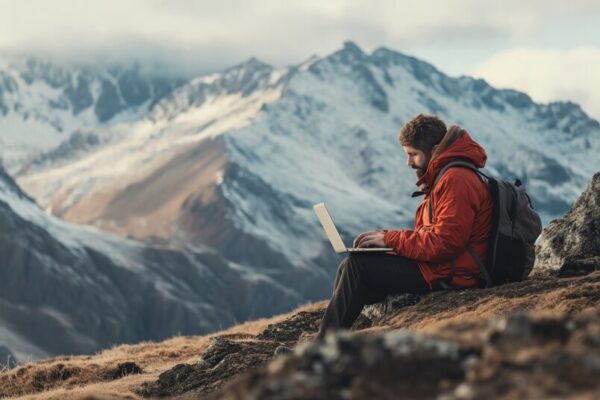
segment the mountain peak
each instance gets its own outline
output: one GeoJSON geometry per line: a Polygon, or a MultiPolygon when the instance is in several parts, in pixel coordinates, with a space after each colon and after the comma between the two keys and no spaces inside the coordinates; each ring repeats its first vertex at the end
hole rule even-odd
{"type": "Polygon", "coordinates": [[[344,42],[343,48],[335,52],[326,58],[346,64],[362,63],[368,59],[368,55],[356,44],[350,40],[344,42]]]}
{"type": "Polygon", "coordinates": [[[365,54],[362,50],[357,44],[352,41],[348,40],[345,40],[343,44],[343,51],[355,53],[364,55],[365,54]]]}
{"type": "Polygon", "coordinates": [[[252,57],[228,69],[231,70],[239,69],[262,70],[271,70],[275,68],[271,65],[266,63],[254,57],[252,57]]]}

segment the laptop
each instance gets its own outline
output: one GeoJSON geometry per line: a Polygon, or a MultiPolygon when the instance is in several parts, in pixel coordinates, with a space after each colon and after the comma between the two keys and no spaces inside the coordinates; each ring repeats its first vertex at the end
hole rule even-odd
{"type": "Polygon", "coordinates": [[[313,206],[314,209],[322,225],[324,230],[336,253],[352,252],[389,252],[394,250],[391,248],[380,248],[376,247],[362,248],[350,248],[346,247],[324,203],[320,203],[313,206]]]}

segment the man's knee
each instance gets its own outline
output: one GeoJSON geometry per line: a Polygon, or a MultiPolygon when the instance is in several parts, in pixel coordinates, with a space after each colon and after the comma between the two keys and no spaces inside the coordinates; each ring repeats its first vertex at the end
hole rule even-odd
{"type": "Polygon", "coordinates": [[[357,271],[363,269],[364,266],[367,261],[365,258],[364,254],[356,253],[350,253],[348,257],[346,258],[347,260],[347,266],[346,268],[357,271]]]}
{"type": "Polygon", "coordinates": [[[347,267],[350,262],[350,255],[348,256],[346,256],[339,264],[337,269],[339,273],[342,273],[347,267]]]}

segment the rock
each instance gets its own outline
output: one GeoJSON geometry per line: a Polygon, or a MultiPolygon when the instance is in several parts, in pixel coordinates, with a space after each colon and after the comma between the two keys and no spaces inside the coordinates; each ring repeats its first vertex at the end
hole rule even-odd
{"type": "Polygon", "coordinates": [[[324,310],[316,310],[318,311],[304,312],[306,311],[300,312],[285,320],[279,323],[273,324],[269,324],[265,330],[257,336],[257,339],[264,340],[272,340],[282,342],[295,342],[299,339],[303,332],[317,332],[321,321],[324,314],[324,310]]]}
{"type": "Polygon", "coordinates": [[[349,399],[379,398],[384,399],[430,399],[459,400],[489,398],[597,398],[600,393],[600,341],[597,334],[600,328],[600,314],[594,312],[562,317],[534,317],[524,311],[519,311],[489,322],[481,328],[488,331],[481,342],[461,344],[450,339],[434,338],[404,330],[397,330],[368,335],[355,335],[342,331],[329,334],[324,340],[307,343],[299,347],[289,356],[276,358],[265,367],[250,372],[207,398],[212,399],[349,399]]]}
{"type": "Polygon", "coordinates": [[[576,259],[567,259],[562,265],[559,271],[559,276],[563,277],[570,276],[586,275],[592,272],[600,269],[600,255],[595,257],[584,258],[576,259]]]}
{"type": "Polygon", "coordinates": [[[533,273],[542,273],[553,272],[565,276],[591,272],[600,268],[600,172],[595,174],[589,186],[577,200],[572,208],[563,218],[552,221],[544,230],[536,248],[536,260],[533,273]]]}
{"type": "Polygon", "coordinates": [[[523,343],[537,341],[557,340],[564,343],[569,337],[570,333],[570,329],[561,320],[543,318],[534,320],[526,313],[521,311],[512,313],[492,324],[487,340],[497,346],[502,343],[507,343],[511,346],[515,346],[515,342],[523,343]]]}
{"type": "Polygon", "coordinates": [[[383,302],[370,305],[364,307],[361,313],[361,315],[372,321],[378,319],[387,314],[393,313],[401,308],[417,304],[421,298],[419,295],[408,293],[402,293],[404,294],[389,295],[383,302]]]}
{"type": "Polygon", "coordinates": [[[247,375],[214,398],[247,399],[339,399],[344,398],[355,399],[378,398],[391,399],[433,397],[438,392],[452,389],[462,381],[464,373],[458,346],[450,342],[428,338],[418,334],[401,330],[372,335],[355,335],[342,331],[328,334],[325,340],[307,343],[296,350],[293,355],[276,359],[265,368],[247,375]]]}
{"type": "Polygon", "coordinates": [[[597,378],[600,373],[600,341],[590,339],[596,337],[600,326],[600,315],[593,313],[564,318],[532,318],[528,313],[518,312],[501,319],[491,325],[488,337],[482,348],[481,356],[467,367],[465,382],[457,387],[452,395],[445,397],[447,400],[493,398],[597,398],[600,393],[600,383],[597,378]]]}
{"type": "Polygon", "coordinates": [[[242,345],[226,338],[217,337],[212,339],[212,343],[209,347],[203,354],[198,362],[198,367],[211,368],[215,366],[226,356],[230,354],[240,352],[242,345]]]}
{"type": "Polygon", "coordinates": [[[213,338],[211,344],[203,353],[196,365],[180,364],[160,375],[157,381],[144,384],[138,393],[143,396],[150,397],[175,396],[185,393],[191,393],[202,395],[215,391],[232,378],[251,370],[262,366],[274,357],[276,348],[282,344],[292,347],[297,342],[311,341],[319,326],[320,321],[324,313],[324,309],[313,311],[302,311],[280,322],[268,325],[264,331],[254,337],[235,338],[231,336],[218,336],[213,338]]]}
{"type": "Polygon", "coordinates": [[[187,393],[202,395],[213,391],[219,388],[226,382],[236,376],[262,366],[274,356],[274,350],[279,344],[278,342],[257,340],[244,340],[239,342],[222,338],[216,338],[208,349],[204,352],[200,361],[196,365],[180,364],[160,374],[157,381],[144,384],[138,392],[142,396],[151,398],[167,396],[175,396],[187,393]]]}

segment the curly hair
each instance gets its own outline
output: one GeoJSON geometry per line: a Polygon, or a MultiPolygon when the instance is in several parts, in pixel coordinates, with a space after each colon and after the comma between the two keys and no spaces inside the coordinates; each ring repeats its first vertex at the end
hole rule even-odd
{"type": "Polygon", "coordinates": [[[431,155],[433,147],[441,141],[447,130],[445,123],[437,117],[432,115],[419,114],[404,125],[400,130],[398,138],[402,146],[410,146],[422,151],[427,155],[431,155]]]}

